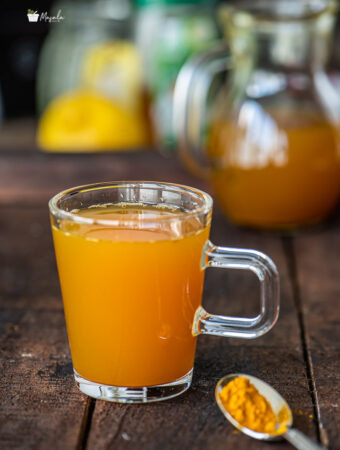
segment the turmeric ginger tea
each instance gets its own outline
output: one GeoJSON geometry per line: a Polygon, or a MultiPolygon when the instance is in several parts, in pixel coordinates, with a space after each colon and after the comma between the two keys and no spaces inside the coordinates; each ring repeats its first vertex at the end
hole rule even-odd
{"type": "Polygon", "coordinates": [[[71,212],[85,218],[95,219],[97,223],[78,223],[61,220],[58,228],[53,225],[53,236],[64,305],[69,340],[74,368],[79,375],[87,380],[101,384],[127,387],[150,386],[171,382],[182,377],[192,369],[196,343],[196,339],[192,334],[193,315],[201,302],[204,273],[200,265],[203,247],[208,238],[209,226],[205,227],[194,217],[182,223],[180,219],[171,221],[165,220],[175,214],[176,210],[135,204],[111,204],[91,207],[71,212]],[[157,219],[157,228],[148,227],[136,228],[136,217],[157,219]],[[131,219],[131,228],[118,226],[123,218],[125,222],[131,219]],[[105,220],[106,224],[98,225],[98,220],[105,220]],[[107,221],[112,221],[112,226],[108,225],[107,221]]]}
{"type": "Polygon", "coordinates": [[[252,119],[246,124],[233,125],[228,121],[216,123],[212,130],[208,145],[208,151],[212,165],[212,181],[215,192],[220,204],[228,216],[234,221],[241,224],[264,227],[298,226],[320,221],[332,211],[337,203],[340,191],[340,162],[338,129],[330,123],[304,115],[276,121],[270,115],[264,115],[257,121],[252,119]]]}

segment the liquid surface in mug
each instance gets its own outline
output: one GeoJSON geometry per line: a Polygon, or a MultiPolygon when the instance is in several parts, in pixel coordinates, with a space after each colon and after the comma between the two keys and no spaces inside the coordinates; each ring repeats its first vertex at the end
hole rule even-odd
{"type": "Polygon", "coordinates": [[[208,150],[212,163],[212,183],[220,204],[231,219],[240,224],[260,226],[294,226],[317,222],[329,214],[337,204],[340,192],[340,139],[336,126],[307,115],[289,117],[287,113],[284,118],[265,115],[266,123],[262,117],[257,122],[253,120],[241,127],[226,121],[214,124],[208,144],[208,150]]]}
{"type": "Polygon", "coordinates": [[[192,369],[197,338],[191,334],[194,315],[201,302],[204,274],[200,266],[203,248],[208,238],[210,225],[204,227],[198,218],[175,219],[178,211],[134,205],[105,205],[72,212],[85,218],[114,221],[112,226],[61,221],[58,228],[53,225],[53,235],[69,340],[74,368],[85,379],[102,384],[128,387],[149,386],[171,382],[182,377],[192,369]],[[156,220],[148,225],[143,220],[147,218],[156,220]],[[119,228],[119,221],[125,221],[125,225],[119,228]],[[141,218],[140,225],[135,220],[141,218]],[[131,227],[126,226],[131,219],[131,227]]]}

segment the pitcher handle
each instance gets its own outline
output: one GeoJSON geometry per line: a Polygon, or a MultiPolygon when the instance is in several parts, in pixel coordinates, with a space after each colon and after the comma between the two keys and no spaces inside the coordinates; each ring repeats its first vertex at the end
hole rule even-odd
{"type": "Polygon", "coordinates": [[[207,122],[206,114],[207,106],[207,98],[213,81],[217,74],[224,72],[228,72],[232,66],[230,53],[225,44],[222,44],[212,49],[194,56],[182,68],[177,78],[174,91],[173,104],[173,125],[175,134],[178,138],[181,158],[184,162],[193,172],[202,177],[207,177],[209,172],[209,164],[205,155],[201,142],[201,137],[205,126],[207,122]]]}

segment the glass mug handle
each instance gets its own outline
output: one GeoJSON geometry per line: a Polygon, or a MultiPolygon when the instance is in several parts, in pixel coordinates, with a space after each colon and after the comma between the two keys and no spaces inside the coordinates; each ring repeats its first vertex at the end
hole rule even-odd
{"type": "Polygon", "coordinates": [[[177,77],[173,97],[173,128],[179,142],[180,152],[181,157],[185,163],[193,172],[202,177],[206,178],[209,174],[208,163],[201,144],[202,133],[206,125],[207,115],[208,94],[212,89],[213,81],[218,74],[229,72],[233,65],[231,58],[230,53],[225,44],[220,44],[214,48],[194,56],[188,62],[184,64],[177,77]]]}
{"type": "Polygon", "coordinates": [[[199,307],[196,312],[192,330],[194,335],[204,334],[208,334],[227,337],[233,337],[251,339],[256,338],[266,333],[273,327],[277,320],[279,312],[279,276],[278,271],[273,261],[266,255],[256,250],[242,249],[214,246],[209,240],[203,250],[202,261],[203,268],[212,267],[248,270],[256,274],[260,283],[260,312],[256,317],[252,318],[234,317],[208,314],[203,307],[199,307]]]}

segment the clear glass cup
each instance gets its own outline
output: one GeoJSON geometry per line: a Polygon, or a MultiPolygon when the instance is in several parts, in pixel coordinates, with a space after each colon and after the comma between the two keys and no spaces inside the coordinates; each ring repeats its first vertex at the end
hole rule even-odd
{"type": "Polygon", "coordinates": [[[110,182],[77,187],[61,192],[51,199],[49,203],[53,236],[75,378],[81,391],[94,398],[120,402],[150,402],[174,397],[188,389],[191,383],[197,336],[203,334],[253,339],[269,331],[277,320],[279,309],[279,276],[275,265],[269,257],[255,250],[218,247],[209,242],[209,234],[213,201],[209,195],[197,189],[174,184],[153,182],[110,182]],[[250,270],[259,278],[261,303],[259,314],[253,318],[218,316],[207,313],[201,305],[204,277],[206,267],[213,267],[250,270]]]}

